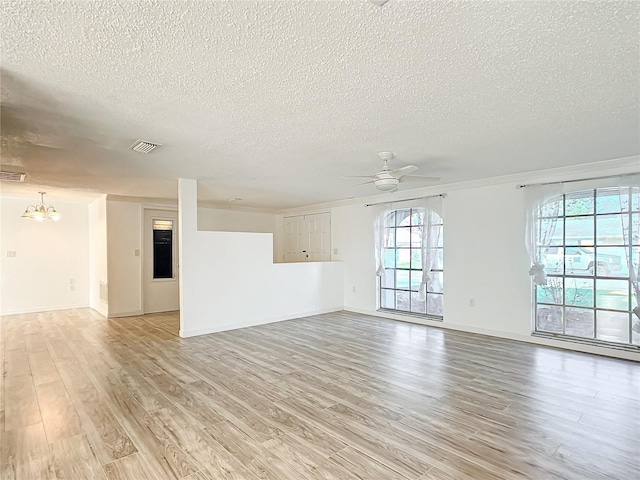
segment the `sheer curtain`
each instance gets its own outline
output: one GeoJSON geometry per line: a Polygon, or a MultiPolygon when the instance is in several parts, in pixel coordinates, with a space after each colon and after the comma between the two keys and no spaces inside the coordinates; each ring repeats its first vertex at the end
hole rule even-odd
{"type": "Polygon", "coordinates": [[[525,197],[526,207],[526,247],[530,258],[531,266],[529,273],[535,285],[547,285],[547,279],[543,259],[554,237],[558,232],[558,216],[562,214],[562,197],[553,202],[549,201],[563,194],[563,184],[552,184],[550,185],[531,185],[526,187],[525,197]],[[541,217],[549,217],[542,220],[541,217]]]}
{"type": "Polygon", "coordinates": [[[373,204],[374,226],[374,242],[375,250],[376,272],[377,276],[384,276],[384,268],[385,252],[387,229],[390,225],[389,213],[392,211],[392,203],[373,204]]]}
{"type": "Polygon", "coordinates": [[[437,265],[437,250],[442,232],[442,195],[423,198],[420,203],[425,212],[422,231],[421,246],[422,268],[423,275],[419,291],[426,299],[426,290],[433,290],[432,286],[436,278],[431,272],[437,265]]]}
{"type": "MultiPolygon", "coordinates": [[[[631,217],[628,215],[621,215],[622,225],[622,231],[624,239],[627,266],[629,273],[629,277],[633,292],[635,293],[635,305],[632,310],[635,316],[632,328],[635,332],[640,333],[640,285],[639,281],[640,273],[640,247],[636,245],[640,243],[640,214],[632,214],[631,217]]],[[[640,187],[619,187],[618,193],[620,204],[625,211],[637,210],[640,203],[640,187]]],[[[640,177],[636,180],[640,181],[640,177]]]]}

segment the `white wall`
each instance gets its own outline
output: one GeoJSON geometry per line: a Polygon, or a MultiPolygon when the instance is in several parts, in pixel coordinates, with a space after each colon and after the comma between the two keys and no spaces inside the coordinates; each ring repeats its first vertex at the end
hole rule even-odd
{"type": "Polygon", "coordinates": [[[142,276],[141,271],[142,237],[142,204],[134,202],[107,200],[107,248],[109,291],[109,317],[116,317],[142,314],[142,276]],[[137,250],[140,255],[135,255],[137,250]]]}
{"type": "Polygon", "coordinates": [[[50,196],[45,196],[46,204],[53,204],[62,216],[58,222],[48,221],[38,222],[20,217],[27,204],[36,204],[39,198],[35,195],[31,197],[20,198],[2,197],[0,209],[0,314],[9,314],[33,312],[89,306],[89,235],[87,202],[66,201],[50,196]],[[7,251],[15,252],[15,257],[7,257],[7,251]],[[75,282],[73,289],[70,285],[71,279],[75,282]]]}
{"type": "MultiPolygon", "coordinates": [[[[332,245],[339,250],[333,258],[344,263],[344,295],[345,309],[353,311],[413,322],[514,339],[618,357],[638,359],[638,354],[618,350],[531,336],[532,322],[532,289],[528,270],[530,266],[524,243],[525,217],[524,189],[516,189],[517,184],[551,181],[567,178],[585,178],[629,171],[627,162],[620,162],[621,166],[607,162],[605,166],[591,165],[583,171],[567,173],[567,169],[539,172],[511,180],[495,179],[498,183],[485,185],[463,184],[424,190],[424,194],[448,193],[443,201],[445,261],[445,298],[443,322],[433,322],[415,317],[376,312],[376,284],[374,254],[372,209],[363,206],[366,202],[387,201],[396,198],[383,195],[332,208],[332,245]],[[470,299],[474,299],[475,307],[470,306],[470,299]]],[[[416,192],[410,192],[403,197],[414,196],[416,192]]]]}
{"type": "Polygon", "coordinates": [[[329,262],[289,264],[276,264],[272,263],[273,249],[273,234],[197,231],[197,184],[194,180],[179,179],[179,234],[181,277],[181,322],[180,335],[185,337],[261,324],[342,309],[343,305],[343,273],[341,263],[329,262]]]}
{"type": "Polygon", "coordinates": [[[91,202],[88,207],[89,221],[89,306],[103,315],[108,317],[108,301],[100,298],[100,285],[104,284],[108,291],[107,236],[107,214],[106,195],[91,202]]]}
{"type": "Polygon", "coordinates": [[[207,207],[198,207],[198,230],[203,231],[253,232],[254,233],[269,233],[274,234],[276,230],[276,215],[273,213],[268,213],[226,209],[207,207]]]}

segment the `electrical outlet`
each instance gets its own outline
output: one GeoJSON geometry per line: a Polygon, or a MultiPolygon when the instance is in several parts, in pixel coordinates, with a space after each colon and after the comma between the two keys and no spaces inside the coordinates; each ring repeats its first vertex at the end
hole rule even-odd
{"type": "Polygon", "coordinates": [[[470,298],[469,301],[469,307],[475,307],[475,300],[474,298],[470,298]]]}
{"type": "Polygon", "coordinates": [[[16,251],[6,251],[6,257],[11,258],[16,257],[16,251]]]}
{"type": "Polygon", "coordinates": [[[338,255],[338,249],[336,248],[333,249],[333,254],[336,255],[338,255]]]}
{"type": "Polygon", "coordinates": [[[352,292],[355,293],[356,293],[356,288],[354,285],[352,288],[352,292]]]}

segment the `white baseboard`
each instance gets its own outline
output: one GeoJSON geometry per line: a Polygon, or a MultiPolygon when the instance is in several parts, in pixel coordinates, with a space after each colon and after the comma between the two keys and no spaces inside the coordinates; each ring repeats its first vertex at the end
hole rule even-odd
{"type": "Polygon", "coordinates": [[[199,329],[187,330],[180,329],[179,336],[185,338],[238,329],[262,325],[300,318],[343,310],[343,306],[328,308],[302,312],[286,315],[262,319],[256,319],[243,322],[237,322],[211,326],[199,329]]]}
{"type": "Polygon", "coordinates": [[[86,303],[81,304],[70,305],[60,306],[46,306],[36,307],[24,309],[14,309],[4,310],[0,311],[0,315],[13,315],[33,313],[38,313],[42,312],[63,310],[72,309],[83,308],[87,308],[90,306],[86,303]]]}
{"type": "Polygon", "coordinates": [[[343,308],[346,311],[422,325],[490,336],[557,348],[567,350],[600,355],[610,357],[640,362],[640,353],[602,346],[591,345],[568,341],[557,340],[550,338],[526,335],[521,335],[508,332],[472,327],[466,325],[452,324],[445,321],[432,321],[418,317],[405,315],[397,315],[392,313],[379,311],[371,311],[363,309],[348,307],[343,308]]]}
{"type": "Polygon", "coordinates": [[[139,316],[144,314],[145,313],[141,310],[136,310],[138,311],[124,312],[119,312],[113,313],[109,312],[108,317],[109,318],[117,318],[124,317],[139,316]]]}

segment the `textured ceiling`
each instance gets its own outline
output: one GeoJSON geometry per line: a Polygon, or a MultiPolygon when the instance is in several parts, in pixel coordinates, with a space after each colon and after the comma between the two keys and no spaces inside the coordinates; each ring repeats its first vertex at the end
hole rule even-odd
{"type": "Polygon", "coordinates": [[[184,1],[33,2],[1,0],[2,78],[2,169],[27,171],[31,189],[38,185],[120,195],[175,198],[178,176],[199,179],[201,200],[223,203],[232,196],[244,199],[233,204],[278,209],[372,194],[376,189],[338,178],[342,175],[368,175],[380,169],[377,151],[392,150],[397,156],[391,166],[418,165],[417,174],[439,176],[446,183],[624,157],[640,153],[640,53],[639,48],[640,2],[427,2],[391,0],[381,8],[367,1],[236,2],[184,1]],[[146,156],[126,149],[137,138],[161,143],[164,147],[146,156]]]}

